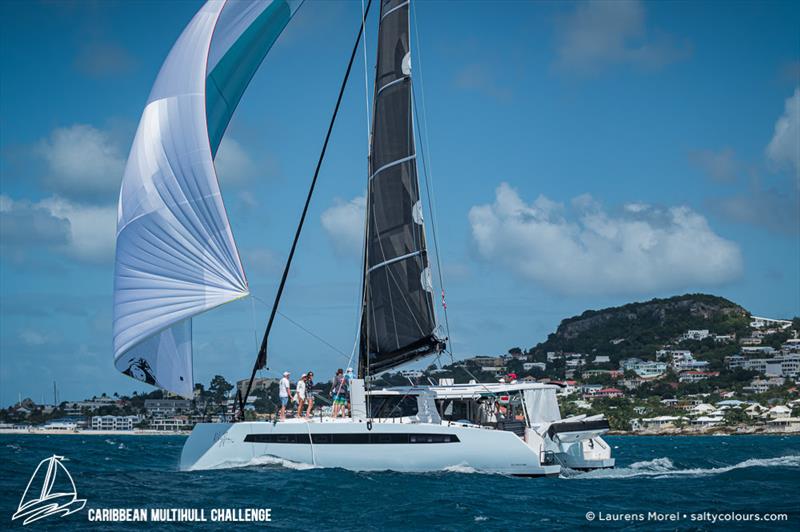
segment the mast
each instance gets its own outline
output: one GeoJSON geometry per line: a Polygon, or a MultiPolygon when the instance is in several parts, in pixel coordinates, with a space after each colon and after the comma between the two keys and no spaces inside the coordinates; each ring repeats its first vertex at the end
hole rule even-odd
{"type": "Polygon", "coordinates": [[[433,302],[431,274],[426,243],[417,169],[413,114],[409,12],[409,0],[381,0],[378,35],[378,53],[375,78],[373,119],[371,135],[365,237],[359,359],[359,376],[364,377],[439,352],[445,348],[445,342],[437,336],[433,302]]]}
{"type": "Polygon", "coordinates": [[[367,4],[340,88],[338,96],[309,189],[298,225],[270,314],[258,353],[243,398],[240,389],[237,389],[237,400],[240,416],[244,420],[244,408],[258,370],[266,368],[269,336],[271,331],[299,239],[306,217],[331,135],[353,64],[363,33],[365,20],[371,6],[372,0],[369,0],[367,4]]]}

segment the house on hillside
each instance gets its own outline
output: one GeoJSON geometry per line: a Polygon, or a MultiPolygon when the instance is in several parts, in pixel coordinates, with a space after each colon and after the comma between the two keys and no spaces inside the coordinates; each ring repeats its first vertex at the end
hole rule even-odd
{"type": "Polygon", "coordinates": [[[681,382],[685,382],[692,383],[697,382],[713,377],[718,377],[720,372],[702,371],[685,371],[680,373],[679,380],[681,382]]]}

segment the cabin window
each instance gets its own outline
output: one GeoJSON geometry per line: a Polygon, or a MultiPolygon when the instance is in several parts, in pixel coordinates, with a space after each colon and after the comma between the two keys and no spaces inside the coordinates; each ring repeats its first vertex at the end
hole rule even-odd
{"type": "Polygon", "coordinates": [[[445,399],[445,400],[436,400],[437,407],[441,417],[446,420],[453,421],[471,421],[469,400],[459,400],[445,399]]]}
{"type": "Polygon", "coordinates": [[[387,418],[408,417],[417,415],[418,409],[417,397],[412,395],[392,395],[382,396],[379,395],[370,397],[370,403],[371,417],[376,418],[387,418]]]}

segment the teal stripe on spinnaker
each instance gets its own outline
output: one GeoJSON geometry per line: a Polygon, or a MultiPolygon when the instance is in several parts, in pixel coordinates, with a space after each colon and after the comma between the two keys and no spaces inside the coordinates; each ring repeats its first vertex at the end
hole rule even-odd
{"type": "Polygon", "coordinates": [[[235,110],[247,86],[266,55],[291,18],[292,12],[286,1],[275,1],[257,17],[251,26],[244,32],[208,75],[206,83],[206,109],[208,129],[212,155],[215,156],[221,140],[235,110]]]}

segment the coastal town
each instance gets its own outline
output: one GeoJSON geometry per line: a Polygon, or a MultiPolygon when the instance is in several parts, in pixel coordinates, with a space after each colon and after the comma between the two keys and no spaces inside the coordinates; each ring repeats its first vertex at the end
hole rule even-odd
{"type": "MultiPolygon", "coordinates": [[[[708,329],[689,329],[640,356],[623,356],[626,337],[610,339],[611,354],[542,350],[543,344],[528,350],[513,348],[498,356],[476,356],[447,364],[440,360],[424,369],[409,369],[382,375],[375,385],[408,385],[447,382],[535,382],[556,385],[562,416],[605,414],[614,433],[633,434],[779,433],[800,432],[800,396],[797,385],[800,369],[800,319],[786,320],[750,316],[746,334],[721,334],[708,329]]],[[[196,423],[222,421],[234,410],[234,396],[246,390],[246,379],[233,384],[217,374],[207,386],[196,384],[192,400],[178,397],[159,391],[129,396],[103,394],[79,401],[59,401],[55,383],[52,404],[35,403],[30,397],[0,411],[0,432],[109,433],[171,434],[189,432],[196,423]]],[[[258,377],[246,402],[246,416],[251,419],[274,419],[278,403],[278,378],[258,377]]],[[[317,415],[330,413],[330,383],[322,382],[313,387],[317,415]]]]}

